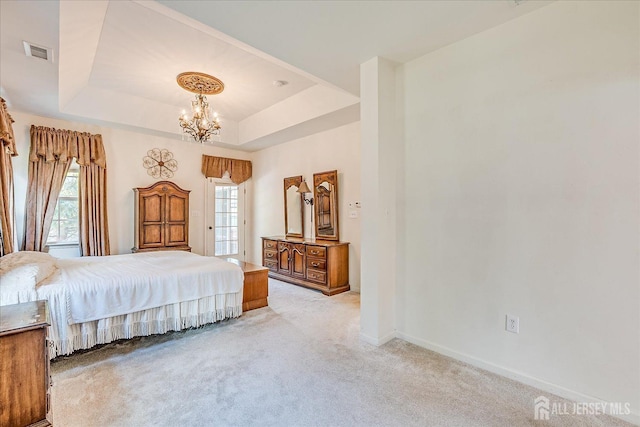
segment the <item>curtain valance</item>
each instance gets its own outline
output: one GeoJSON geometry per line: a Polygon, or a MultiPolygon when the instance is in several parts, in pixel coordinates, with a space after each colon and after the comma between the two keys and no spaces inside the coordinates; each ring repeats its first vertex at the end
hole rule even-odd
{"type": "Polygon", "coordinates": [[[240,184],[248,179],[252,176],[252,165],[251,161],[234,159],[204,155],[202,157],[202,173],[207,177],[222,178],[227,171],[229,173],[231,181],[236,184],[240,184]]]}
{"type": "Polygon", "coordinates": [[[99,134],[94,135],[86,132],[80,132],[32,125],[30,130],[31,134],[31,147],[29,157],[30,162],[37,162],[38,158],[42,158],[47,162],[62,161],[63,163],[74,158],[80,166],[86,166],[94,164],[106,170],[106,157],[102,140],[102,136],[99,134]]]}
{"type": "Polygon", "coordinates": [[[4,99],[0,97],[0,137],[1,145],[5,148],[6,152],[12,156],[16,156],[18,155],[15,144],[15,139],[12,124],[14,121],[7,109],[6,103],[4,99]]]}

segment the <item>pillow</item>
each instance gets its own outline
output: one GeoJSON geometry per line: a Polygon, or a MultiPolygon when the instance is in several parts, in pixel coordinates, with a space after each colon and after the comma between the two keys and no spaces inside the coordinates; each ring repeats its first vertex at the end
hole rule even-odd
{"type": "Polygon", "coordinates": [[[17,251],[19,252],[14,252],[1,257],[0,258],[0,268],[4,268],[5,265],[17,265],[35,261],[48,261],[56,259],[49,254],[44,252],[32,251],[17,251]]]}
{"type": "Polygon", "coordinates": [[[0,272],[0,305],[14,304],[31,301],[35,301],[38,297],[35,289],[38,271],[38,267],[34,265],[20,265],[5,271],[0,272]]]}
{"type": "Polygon", "coordinates": [[[28,265],[36,266],[36,283],[39,283],[53,274],[56,270],[56,259],[47,253],[31,251],[21,251],[5,255],[0,258],[0,275],[4,276],[4,273],[8,272],[17,267],[28,265]]]}

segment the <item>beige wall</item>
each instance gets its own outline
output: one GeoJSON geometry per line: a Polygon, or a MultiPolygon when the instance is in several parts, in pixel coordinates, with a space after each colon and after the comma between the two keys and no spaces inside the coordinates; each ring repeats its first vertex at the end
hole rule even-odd
{"type": "Polygon", "coordinates": [[[557,2],[522,17],[407,63],[397,73],[404,88],[405,188],[399,188],[406,203],[402,217],[405,225],[397,247],[404,254],[403,279],[398,285],[397,335],[419,344],[580,401],[595,400],[630,403],[635,414],[629,418],[640,423],[640,333],[639,220],[640,216],[639,121],[639,65],[640,43],[638,2],[557,2]],[[505,332],[505,314],[520,316],[520,334],[505,332]]]}
{"type": "Polygon", "coordinates": [[[149,149],[156,148],[165,148],[173,153],[178,162],[178,169],[171,181],[185,189],[190,190],[190,245],[194,253],[204,254],[204,214],[205,180],[200,170],[202,154],[248,159],[249,153],[218,148],[208,145],[204,146],[194,142],[149,135],[120,129],[41,117],[15,111],[10,111],[16,122],[14,126],[18,147],[19,156],[14,159],[16,211],[19,242],[22,241],[28,165],[28,155],[30,143],[29,130],[31,124],[95,133],[103,136],[107,158],[108,211],[112,254],[130,253],[134,243],[134,227],[133,223],[134,201],[133,187],[147,187],[158,180],[149,176],[141,161],[149,149]]]}
{"type": "MultiPolygon", "coordinates": [[[[340,220],[340,240],[350,241],[350,281],[353,289],[358,290],[360,281],[360,239],[359,218],[349,218],[348,201],[359,201],[360,187],[359,137],[359,124],[355,123],[253,153],[224,149],[213,146],[150,135],[121,129],[42,117],[17,111],[12,111],[19,154],[14,160],[16,211],[19,242],[22,241],[28,165],[29,129],[31,124],[102,134],[107,155],[109,219],[112,254],[129,253],[134,243],[133,208],[134,198],[132,188],[149,186],[157,181],[148,175],[142,164],[142,159],[151,148],[165,148],[171,151],[178,162],[178,170],[171,180],[183,188],[190,190],[190,243],[194,253],[204,254],[206,228],[204,215],[206,181],[200,171],[201,154],[253,160],[253,178],[246,182],[247,195],[245,211],[247,221],[246,236],[247,261],[261,264],[260,236],[284,234],[283,177],[303,174],[306,179],[311,180],[313,173],[337,169],[339,174],[340,220]]],[[[313,235],[309,207],[305,206],[305,232],[308,237],[313,235]]],[[[74,255],[74,251],[56,254],[57,256],[74,255]]]]}
{"type": "MultiPolygon", "coordinates": [[[[261,236],[284,235],[284,205],[283,182],[284,177],[302,175],[310,183],[314,173],[332,170],[338,170],[340,240],[350,242],[349,256],[350,283],[353,290],[360,290],[360,218],[349,218],[349,212],[353,210],[360,214],[361,209],[349,209],[348,203],[360,200],[360,141],[359,122],[351,124],[265,149],[252,154],[253,166],[254,205],[253,212],[253,238],[250,244],[249,260],[254,263],[261,264],[261,236]]],[[[311,208],[305,205],[305,236],[313,236],[313,229],[310,221],[311,208]]]]}

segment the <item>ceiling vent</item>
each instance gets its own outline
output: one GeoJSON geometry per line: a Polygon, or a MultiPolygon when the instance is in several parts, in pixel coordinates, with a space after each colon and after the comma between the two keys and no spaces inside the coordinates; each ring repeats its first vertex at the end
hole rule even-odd
{"type": "Polygon", "coordinates": [[[24,48],[26,56],[33,57],[41,59],[52,62],[53,60],[53,53],[52,49],[43,46],[39,46],[26,41],[23,41],[24,48]]]}

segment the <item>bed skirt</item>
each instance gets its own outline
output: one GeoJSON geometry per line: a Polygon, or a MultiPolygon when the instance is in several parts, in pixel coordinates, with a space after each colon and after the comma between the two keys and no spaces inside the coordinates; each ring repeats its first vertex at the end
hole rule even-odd
{"type": "Polygon", "coordinates": [[[49,354],[51,359],[61,355],[68,355],[77,350],[90,348],[99,344],[103,344],[118,340],[163,333],[197,327],[229,318],[238,318],[242,313],[242,303],[243,291],[240,292],[206,297],[195,300],[177,303],[118,316],[77,324],[68,324],[67,309],[68,305],[63,294],[53,294],[48,296],[51,316],[51,325],[49,329],[49,354]]]}

